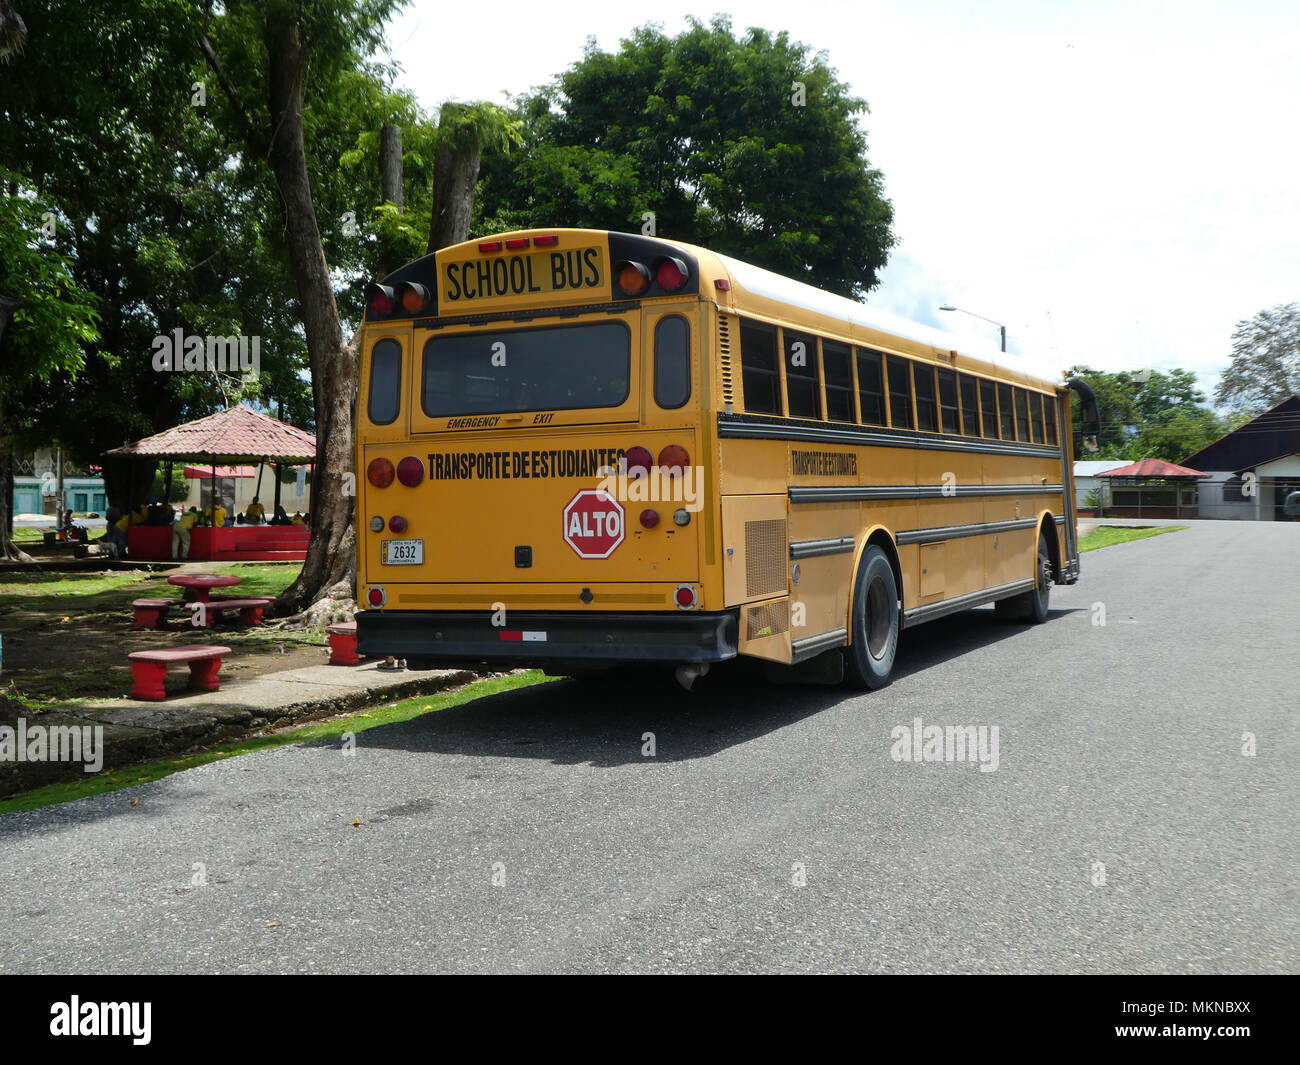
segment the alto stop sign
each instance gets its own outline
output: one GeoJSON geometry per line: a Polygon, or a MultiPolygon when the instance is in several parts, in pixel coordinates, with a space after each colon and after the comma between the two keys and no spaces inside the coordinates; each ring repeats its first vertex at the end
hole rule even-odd
{"type": "Polygon", "coordinates": [[[607,559],[623,541],[625,534],[625,513],[621,504],[610,494],[600,489],[580,490],[567,505],[563,511],[564,539],[582,559],[607,559]]]}

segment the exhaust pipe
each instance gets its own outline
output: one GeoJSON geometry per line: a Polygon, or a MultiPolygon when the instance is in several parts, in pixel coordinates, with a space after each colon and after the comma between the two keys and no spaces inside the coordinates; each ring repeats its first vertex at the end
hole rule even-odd
{"type": "Polygon", "coordinates": [[[675,677],[677,681],[686,691],[690,692],[696,680],[709,672],[710,666],[706,661],[701,663],[690,663],[677,666],[675,670],[675,677]]]}

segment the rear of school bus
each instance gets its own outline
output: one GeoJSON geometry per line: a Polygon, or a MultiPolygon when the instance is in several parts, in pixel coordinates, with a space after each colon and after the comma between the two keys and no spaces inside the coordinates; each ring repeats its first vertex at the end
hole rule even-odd
{"type": "Polygon", "coordinates": [[[717,563],[716,437],[709,421],[711,377],[706,345],[713,279],[700,279],[702,253],[669,242],[625,234],[560,229],[512,233],[453,246],[415,261],[368,288],[357,409],[358,651],[400,657],[416,668],[442,664],[535,665],[562,671],[631,662],[706,663],[736,654],[736,616],[722,608],[720,582],[707,577],[717,563]]]}

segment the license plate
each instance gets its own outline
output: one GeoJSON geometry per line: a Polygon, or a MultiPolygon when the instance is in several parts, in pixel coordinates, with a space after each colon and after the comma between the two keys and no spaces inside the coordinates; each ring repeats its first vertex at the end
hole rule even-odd
{"type": "Polygon", "coordinates": [[[423,564],[423,540],[381,540],[381,565],[416,565],[423,564]]]}

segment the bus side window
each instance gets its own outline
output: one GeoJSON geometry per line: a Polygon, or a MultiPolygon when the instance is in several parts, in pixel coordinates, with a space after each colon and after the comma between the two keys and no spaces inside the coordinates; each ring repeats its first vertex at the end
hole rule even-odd
{"type": "Polygon", "coordinates": [[[1000,383],[997,387],[1001,436],[1003,440],[1015,440],[1012,400],[1012,391],[1011,386],[1000,383]]]}
{"type": "Polygon", "coordinates": [[[969,436],[979,436],[979,413],[976,380],[968,375],[962,373],[959,377],[959,388],[961,404],[962,434],[969,436]]]}
{"type": "Polygon", "coordinates": [[[785,329],[783,335],[788,407],[788,416],[821,419],[821,401],[818,374],[817,341],[813,336],[785,329]]]}
{"type": "Polygon", "coordinates": [[[1027,405],[1027,395],[1023,388],[1014,389],[1017,432],[1017,439],[1023,442],[1030,441],[1027,405]]]}
{"type": "Polygon", "coordinates": [[[776,359],[776,327],[742,319],[740,325],[743,394],[746,413],[772,414],[781,415],[778,367],[776,359]]]}
{"type": "Polygon", "coordinates": [[[1050,446],[1054,447],[1058,446],[1057,424],[1057,401],[1055,396],[1044,396],[1044,405],[1046,417],[1046,443],[1050,446]]]}
{"type": "Polygon", "coordinates": [[[402,350],[399,341],[386,337],[376,342],[371,350],[367,413],[369,421],[375,425],[388,425],[395,421],[400,411],[402,350]]]}
{"type": "Polygon", "coordinates": [[[827,413],[828,421],[851,422],[855,421],[852,381],[851,355],[849,346],[836,341],[822,339],[823,368],[825,380],[827,413]]]}
{"type": "Polygon", "coordinates": [[[901,357],[889,356],[885,358],[887,383],[890,399],[889,403],[891,427],[898,429],[909,429],[913,428],[912,407],[912,386],[909,362],[901,357]]]}
{"type": "Polygon", "coordinates": [[[1029,396],[1030,414],[1032,437],[1034,443],[1040,444],[1044,442],[1043,403],[1043,396],[1036,392],[1030,392],[1029,396]]]}
{"type": "Polygon", "coordinates": [[[996,396],[994,383],[988,380],[980,379],[979,385],[982,419],[982,435],[987,438],[998,439],[998,424],[996,396]]]}
{"type": "Polygon", "coordinates": [[[682,407],[690,398],[691,390],[690,339],[689,326],[685,318],[679,315],[670,315],[660,319],[655,328],[654,396],[656,404],[663,409],[674,409],[682,407]]]}
{"type": "Polygon", "coordinates": [[[916,361],[913,365],[917,411],[917,428],[922,431],[937,431],[934,366],[916,361]]]}
{"type": "Polygon", "coordinates": [[[937,369],[941,430],[946,433],[958,433],[958,405],[956,376],[954,372],[949,370],[937,369]]]}
{"type": "Polygon", "coordinates": [[[868,425],[885,426],[887,422],[885,410],[885,397],[882,374],[882,353],[868,349],[857,348],[857,358],[859,398],[862,423],[868,425]]]}

